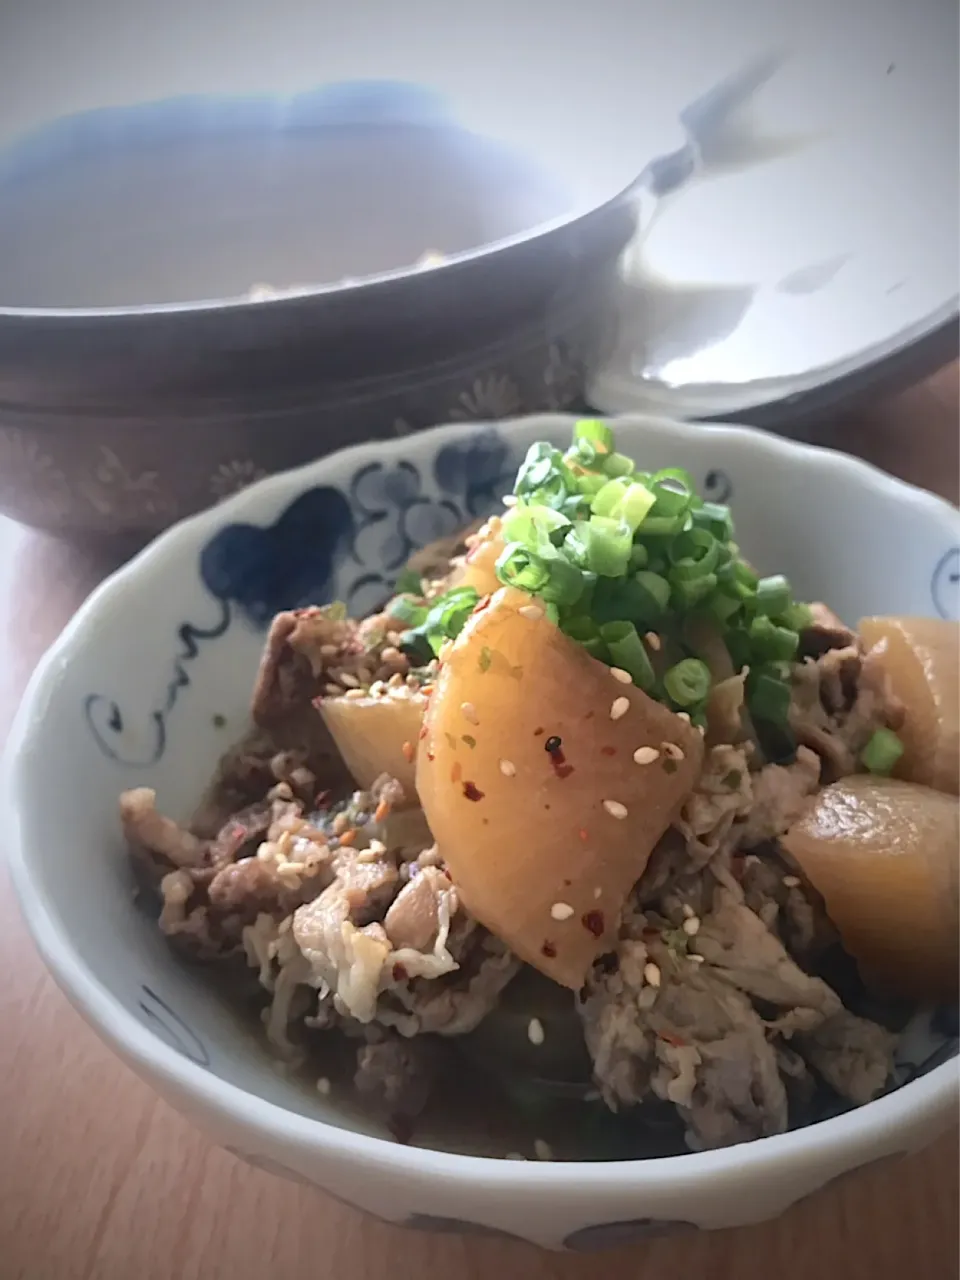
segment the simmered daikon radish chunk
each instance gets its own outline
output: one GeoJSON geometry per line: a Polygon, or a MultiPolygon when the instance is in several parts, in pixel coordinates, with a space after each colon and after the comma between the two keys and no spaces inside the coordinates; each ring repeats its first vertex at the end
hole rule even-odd
{"type": "Polygon", "coordinates": [[[327,697],[318,703],[319,710],[349,771],[360,789],[369,789],[380,775],[386,773],[402,784],[407,804],[416,804],[415,775],[415,753],[426,701],[422,692],[403,686],[396,689],[388,688],[379,696],[327,697]]]}
{"type": "Polygon", "coordinates": [[[940,619],[901,617],[871,617],[861,620],[859,631],[868,650],[877,645],[876,656],[889,678],[892,690],[905,706],[905,720],[897,732],[905,751],[893,769],[893,775],[957,795],[960,790],[960,624],[940,619]]]}
{"type": "Polygon", "coordinates": [[[496,561],[504,549],[504,544],[500,529],[501,522],[499,517],[494,516],[478,531],[476,538],[451,581],[450,586],[472,586],[481,598],[497,591],[501,585],[495,573],[496,561]]]}
{"type": "Polygon", "coordinates": [[[894,779],[854,775],[825,787],[781,842],[823,898],[828,913],[848,951],[855,957],[865,980],[881,993],[900,993],[924,1000],[955,996],[958,984],[958,845],[960,838],[958,801],[938,790],[894,779]]]}
{"type": "Polygon", "coordinates": [[[699,731],[564,636],[530,596],[504,587],[471,617],[461,634],[445,653],[426,714],[417,767],[417,789],[430,827],[466,909],[524,960],[562,984],[578,990],[596,956],[613,945],[625,896],[642,874],[652,850],[697,779],[704,749],[699,731]]]}

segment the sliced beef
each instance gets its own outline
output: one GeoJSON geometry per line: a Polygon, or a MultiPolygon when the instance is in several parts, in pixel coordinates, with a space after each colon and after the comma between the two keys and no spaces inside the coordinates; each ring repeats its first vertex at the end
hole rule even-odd
{"type": "Polygon", "coordinates": [[[892,694],[878,650],[862,655],[858,648],[831,649],[818,659],[808,659],[794,666],[792,677],[792,699],[788,721],[799,742],[817,753],[823,761],[823,783],[831,782],[857,771],[860,752],[877,729],[887,727],[895,730],[902,723],[904,708],[892,694]]]}
{"type": "Polygon", "coordinates": [[[753,803],[753,789],[747,747],[718,745],[707,749],[697,787],[684,804],[676,826],[685,837],[692,870],[702,868],[724,843],[736,822],[748,817],[753,803]]]}
{"type": "Polygon", "coordinates": [[[857,644],[857,635],[827,606],[819,601],[809,606],[812,616],[811,624],[800,632],[800,650],[802,655],[816,658],[833,649],[845,649],[857,644]]]}
{"type": "Polygon", "coordinates": [[[746,997],[690,958],[677,958],[659,943],[636,940],[621,944],[616,971],[595,970],[580,1011],[598,1085],[609,1106],[634,1105],[654,1096],[674,1104],[687,1125],[687,1143],[694,1149],[727,1145],[783,1131],[787,1124],[787,1095],[764,1024],[746,997]],[[651,983],[651,965],[655,965],[656,986],[651,983]]]}
{"type": "Polygon", "coordinates": [[[752,802],[738,841],[739,847],[750,848],[783,835],[802,813],[808,798],[819,789],[820,760],[814,751],[800,746],[794,763],[784,766],[773,764],[767,765],[751,776],[752,802]]]}
{"type": "Polygon", "coordinates": [[[156,791],[143,787],[123,792],[119,800],[120,817],[125,839],[139,860],[158,863],[161,867],[200,868],[206,860],[207,846],[205,842],[160,813],[156,807],[156,791]]]}

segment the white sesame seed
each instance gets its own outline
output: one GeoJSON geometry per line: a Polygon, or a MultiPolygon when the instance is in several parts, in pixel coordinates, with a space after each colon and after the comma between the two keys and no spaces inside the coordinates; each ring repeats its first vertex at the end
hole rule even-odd
{"type": "Polygon", "coordinates": [[[682,927],[684,933],[690,937],[696,936],[699,931],[701,922],[695,915],[684,920],[682,927]]]}
{"type": "Polygon", "coordinates": [[[801,883],[800,879],[798,877],[791,875],[783,876],[783,880],[782,882],[786,887],[791,888],[799,887],[801,883]]]}
{"type": "Polygon", "coordinates": [[[360,700],[367,696],[361,688],[348,688],[343,695],[346,700],[360,700]]]}
{"type": "Polygon", "coordinates": [[[623,684],[632,684],[632,678],[629,672],[617,667],[610,667],[610,673],[614,679],[623,684]]]}
{"type": "Polygon", "coordinates": [[[329,1079],[325,1077],[320,1077],[316,1083],[316,1087],[319,1093],[327,1097],[331,1092],[331,1083],[329,1079]]]}
{"type": "Polygon", "coordinates": [[[691,717],[687,712],[683,711],[676,712],[677,718],[681,720],[687,724],[691,724],[691,717]]]}
{"type": "Polygon", "coordinates": [[[618,697],[613,701],[610,711],[610,719],[614,721],[618,720],[627,713],[630,707],[630,702],[628,698],[624,697],[618,697]]]}
{"type": "Polygon", "coordinates": [[[693,918],[696,914],[693,909],[689,904],[685,903],[681,907],[683,916],[687,919],[693,918]]]}
{"type": "Polygon", "coordinates": [[[541,1046],[544,1042],[544,1030],[542,1024],[538,1018],[531,1018],[528,1024],[528,1038],[531,1043],[536,1046],[541,1046]]]}
{"type": "Polygon", "coordinates": [[[506,777],[514,777],[516,773],[516,767],[510,760],[502,759],[499,763],[500,772],[506,777]]]}
{"type": "Polygon", "coordinates": [[[652,987],[657,988],[661,985],[661,972],[658,966],[654,962],[649,962],[644,966],[643,975],[644,979],[647,984],[652,987]]]}
{"type": "Polygon", "coordinates": [[[360,683],[358,679],[350,673],[345,671],[341,671],[335,674],[340,683],[347,688],[358,688],[360,683]]]}
{"type": "Polygon", "coordinates": [[[620,820],[625,819],[628,815],[627,807],[621,803],[613,800],[603,800],[603,807],[608,814],[613,817],[620,820]]]}
{"type": "Polygon", "coordinates": [[[700,964],[704,963],[704,956],[696,953],[690,953],[688,957],[690,961],[696,964],[700,964]]]}
{"type": "Polygon", "coordinates": [[[668,759],[676,761],[683,760],[685,757],[684,753],[678,745],[671,742],[665,742],[661,744],[661,751],[668,759]]]}
{"type": "Polygon", "coordinates": [[[544,616],[543,611],[538,605],[527,605],[521,606],[518,611],[520,615],[529,620],[534,621],[540,620],[544,616]]]}
{"type": "Polygon", "coordinates": [[[550,913],[552,918],[557,921],[564,921],[570,919],[574,913],[573,907],[569,904],[561,902],[555,902],[551,907],[550,913]]]}
{"type": "Polygon", "coordinates": [[[534,1141],[534,1151],[537,1158],[542,1161],[549,1161],[553,1159],[553,1153],[551,1148],[547,1142],[542,1139],[538,1138],[534,1141]]]}
{"type": "Polygon", "coordinates": [[[697,726],[697,730],[701,738],[705,737],[706,730],[706,726],[702,724],[697,726]]]}
{"type": "Polygon", "coordinates": [[[324,657],[334,657],[338,655],[339,651],[338,646],[333,644],[328,643],[320,645],[320,654],[324,657]]]}
{"type": "Polygon", "coordinates": [[[503,505],[507,507],[512,507],[517,505],[518,499],[516,495],[512,494],[505,494],[502,499],[503,505]]]}
{"type": "Polygon", "coordinates": [[[479,725],[479,719],[475,708],[473,704],[469,702],[465,702],[461,704],[460,710],[463,716],[468,722],[474,725],[479,725]]]}
{"type": "Polygon", "coordinates": [[[661,648],[661,641],[660,636],[656,633],[652,631],[646,633],[644,638],[647,644],[653,651],[658,652],[661,648]]]}
{"type": "Polygon", "coordinates": [[[593,893],[594,899],[598,900],[602,895],[602,887],[595,887],[593,893]]]}
{"type": "Polygon", "coordinates": [[[634,761],[639,765],[645,765],[653,763],[659,758],[660,752],[655,748],[648,746],[642,746],[635,751],[633,757],[634,761]]]}

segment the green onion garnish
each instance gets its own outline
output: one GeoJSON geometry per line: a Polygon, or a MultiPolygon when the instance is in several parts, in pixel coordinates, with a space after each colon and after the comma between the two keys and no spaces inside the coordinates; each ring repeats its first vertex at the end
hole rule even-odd
{"type": "Polygon", "coordinates": [[[397,595],[412,595],[419,598],[423,593],[423,585],[420,575],[408,567],[404,567],[398,576],[393,589],[397,595]]]}
{"type": "Polygon", "coordinates": [[[758,612],[767,616],[775,617],[782,614],[791,604],[791,588],[786,578],[781,575],[776,575],[760,579],[756,587],[756,607],[758,612]]]}
{"type": "Polygon", "coordinates": [[[711,683],[710,670],[702,660],[690,658],[679,662],[668,671],[663,678],[664,689],[673,703],[680,708],[686,708],[703,703],[709,694],[711,683]]]}
{"type": "MultiPolygon", "coordinates": [[[[504,547],[495,567],[499,582],[538,597],[557,626],[595,658],[629,672],[636,685],[703,724],[712,681],[711,670],[683,636],[706,631],[725,645],[735,672],[748,671],[745,696],[763,745],[778,743],[778,758],[787,758],[796,746],[788,726],[791,667],[798,653],[800,633],[811,623],[810,609],[793,599],[790,584],[781,574],[761,578],[741,556],[729,508],[699,497],[692,476],[680,467],[641,472],[630,458],[616,451],[612,427],[600,418],[577,422],[571,446],[565,453],[547,441],[530,446],[513,486],[518,502],[502,516],[504,547]],[[660,680],[641,636],[649,630],[661,637],[667,670],[660,680]]],[[[426,609],[398,586],[398,619],[410,626],[403,643],[425,661],[425,645],[433,654],[464,625],[477,600],[452,592],[426,609]]],[[[877,734],[863,751],[864,766],[882,771],[898,739],[877,734]]],[[[401,581],[413,597],[422,588],[411,579],[401,581]]]]}
{"type": "Polygon", "coordinates": [[[882,728],[875,731],[861,752],[860,760],[866,770],[874,774],[888,776],[904,752],[904,746],[900,738],[889,729],[882,728]]]}
{"type": "Polygon", "coordinates": [[[628,672],[637,686],[647,692],[653,691],[656,683],[656,676],[647,653],[634,625],[629,622],[613,622],[601,627],[600,635],[609,653],[610,664],[628,672]]]}
{"type": "Polygon", "coordinates": [[[427,616],[428,610],[427,606],[420,604],[408,595],[398,595],[388,604],[387,611],[391,618],[395,619],[408,628],[416,627],[422,624],[427,616]]]}
{"type": "Polygon", "coordinates": [[[785,682],[768,674],[761,674],[748,682],[748,705],[753,718],[778,726],[786,724],[791,700],[790,686],[785,682]]]}

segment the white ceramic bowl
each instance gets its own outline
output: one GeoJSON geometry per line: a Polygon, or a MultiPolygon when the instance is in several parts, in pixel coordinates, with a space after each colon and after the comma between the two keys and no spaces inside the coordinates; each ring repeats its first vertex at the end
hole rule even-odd
{"type": "MultiPolygon", "coordinates": [[[[115,802],[121,789],[149,781],[167,811],[186,816],[223,747],[242,730],[266,621],[276,608],[340,597],[357,610],[373,605],[413,547],[478,515],[506,490],[520,454],[537,437],[568,441],[572,419],[550,416],[488,426],[445,427],[410,439],[362,446],[261,483],[167,533],[95,592],[36,670],[13,730],[4,785],[13,875],[28,923],[47,963],[70,1000],[132,1069],[229,1148],[259,1165],[308,1183],[391,1222],[508,1234],[550,1247],[593,1248],[669,1227],[719,1228],[763,1220],[858,1167],[924,1146],[951,1121],[956,1091],[955,1061],[943,1062],[877,1102],[805,1129],[725,1150],[665,1159],[607,1164],[520,1163],[467,1157],[395,1144],[337,1112],[336,1104],[284,1077],[202,977],[177,962],[152,922],[134,910],[115,802]]],[[[761,568],[785,570],[801,596],[824,598],[849,619],[876,611],[959,616],[960,516],[946,504],[846,457],[734,427],[705,428],[631,416],[618,423],[620,446],[651,468],[674,464],[689,468],[710,496],[732,502],[743,547],[761,568]]]]}

